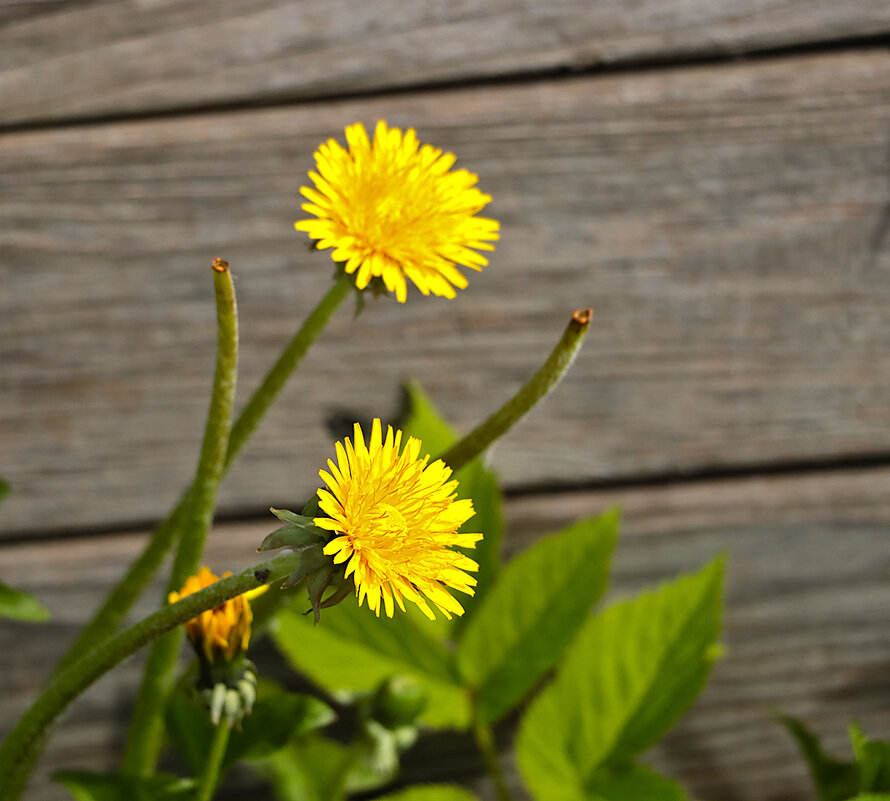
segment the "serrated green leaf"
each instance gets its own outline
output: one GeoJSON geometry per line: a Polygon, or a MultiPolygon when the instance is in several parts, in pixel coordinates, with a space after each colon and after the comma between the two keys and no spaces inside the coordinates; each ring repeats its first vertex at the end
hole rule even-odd
{"type": "MultiPolygon", "coordinates": [[[[458,482],[458,497],[472,499],[476,513],[460,530],[468,532],[482,532],[483,538],[474,549],[463,551],[480,565],[475,595],[471,597],[459,597],[465,609],[465,615],[452,621],[450,626],[460,630],[472,616],[475,608],[493,584],[497,576],[500,563],[500,550],[504,527],[501,492],[495,473],[484,466],[480,458],[471,461],[454,474],[458,482]]],[[[409,414],[402,427],[405,434],[418,438],[423,444],[422,452],[436,456],[443,453],[457,441],[457,436],[438,412],[428,397],[417,383],[411,382],[406,385],[409,402],[409,414]]]]}
{"type": "Polygon", "coordinates": [[[519,766],[527,784],[539,800],[562,797],[562,788],[585,788],[600,768],[623,764],[661,738],[699,694],[712,667],[720,624],[723,566],[722,557],[701,570],[627,602],[617,604],[587,621],[569,650],[555,680],[532,703],[521,723],[517,747],[519,766]]]}
{"type": "Polygon", "coordinates": [[[837,759],[826,754],[823,750],[818,738],[800,721],[788,715],[778,715],[777,719],[787,730],[795,740],[807,764],[820,801],[845,801],[860,789],[858,781],[858,770],[855,764],[837,759]]]}
{"type": "Polygon", "coordinates": [[[855,721],[849,728],[849,734],[856,758],[855,774],[858,778],[858,785],[854,784],[855,789],[865,792],[890,792],[890,743],[871,740],[867,737],[855,721]]]}
{"type": "Polygon", "coordinates": [[[625,769],[604,771],[595,775],[587,787],[587,798],[591,801],[688,801],[688,796],[679,784],[660,775],[648,767],[640,765],[634,765],[625,769]]]}
{"type": "Polygon", "coordinates": [[[339,801],[345,797],[345,783],[355,756],[349,748],[326,738],[310,735],[283,749],[267,759],[251,764],[252,768],[270,781],[274,789],[278,801],[339,801]]]}
{"type": "Polygon", "coordinates": [[[51,618],[48,610],[34,598],[26,593],[11,587],[0,581],[0,616],[27,622],[43,622],[51,618]]]}
{"type": "Polygon", "coordinates": [[[126,777],[114,774],[104,774],[87,771],[63,770],[53,774],[52,779],[65,787],[76,801],[186,801],[192,794],[195,781],[166,774],[159,774],[149,777],[126,777]]]}
{"type": "Polygon", "coordinates": [[[311,619],[289,608],[279,613],[272,637],[293,666],[307,675],[320,686],[335,694],[348,694],[372,690],[384,679],[401,673],[414,677],[428,694],[428,702],[420,719],[428,725],[440,727],[465,727],[469,719],[467,698],[456,677],[453,661],[444,646],[398,610],[395,618],[377,617],[366,607],[358,607],[355,602],[348,600],[325,612],[318,627],[314,626],[311,619]]]}
{"type": "Polygon", "coordinates": [[[592,607],[606,590],[611,555],[617,535],[618,513],[611,511],[597,518],[581,521],[558,533],[541,540],[513,560],[464,630],[458,646],[458,663],[463,679],[473,690],[478,715],[483,722],[492,722],[515,706],[547,671],[554,666],[589,615],[592,607]]]}
{"type": "MultiPolygon", "coordinates": [[[[326,725],[335,719],[334,712],[325,704],[312,696],[280,691],[267,691],[254,705],[252,713],[244,718],[240,729],[234,729],[231,733],[223,764],[224,771],[240,760],[266,757],[285,746],[291,739],[326,725]]],[[[191,772],[198,776],[208,757],[213,730],[208,710],[180,685],[168,704],[166,720],[168,735],[191,772]]]]}
{"type": "MultiPolygon", "coordinates": [[[[857,722],[853,721],[848,728],[848,734],[854,753],[857,762],[861,760],[864,756],[864,746],[869,740],[857,722]]],[[[786,722],[780,716],[780,722],[786,722]]],[[[793,720],[791,718],[786,719],[793,720]]]]}
{"type": "Polygon", "coordinates": [[[377,801],[477,801],[477,797],[457,785],[417,785],[396,793],[381,797],[377,801]]]}

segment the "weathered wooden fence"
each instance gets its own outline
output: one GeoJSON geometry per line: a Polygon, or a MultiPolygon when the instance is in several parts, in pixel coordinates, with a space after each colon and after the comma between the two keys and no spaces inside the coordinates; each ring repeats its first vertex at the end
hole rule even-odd
{"type": "MultiPolygon", "coordinates": [[[[242,334],[242,388],[250,389],[330,279],[328,257],[310,253],[292,227],[315,145],[355,120],[412,126],[478,174],[504,232],[491,264],[458,299],[372,304],[357,321],[342,311],[223,487],[222,519],[212,545],[213,564],[244,565],[269,522],[265,509],[306,499],[331,442],[325,422],[333,416],[392,417],[400,406],[399,381],[416,377],[458,428],[467,429],[517,387],[547,353],[572,309],[590,304],[597,314],[584,353],[546,407],[499,444],[492,458],[509,489],[510,551],[562,523],[619,502],[626,520],[617,558],[617,594],[695,566],[723,548],[731,553],[726,656],[699,704],[652,757],[700,798],[727,801],[812,798],[801,762],[769,716],[775,706],[805,717],[838,748],[854,715],[875,735],[890,736],[890,2],[761,0],[397,2],[393,1],[45,2],[0,3],[0,472],[15,488],[0,510],[0,575],[37,594],[55,615],[36,638],[22,626],[0,623],[0,735],[26,707],[68,641],[191,474],[209,385],[214,341],[208,262],[224,255],[238,279],[242,334]]],[[[52,739],[30,799],[61,799],[45,777],[54,766],[113,764],[139,663],[133,661],[103,681],[73,708],[52,739]]],[[[446,754],[426,749],[440,774],[469,778],[480,768],[460,742],[446,754]]]]}

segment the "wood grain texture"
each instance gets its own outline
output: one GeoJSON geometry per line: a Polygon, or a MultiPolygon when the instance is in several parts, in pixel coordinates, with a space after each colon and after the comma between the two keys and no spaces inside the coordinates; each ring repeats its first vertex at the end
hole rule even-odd
{"type": "Polygon", "coordinates": [[[669,3],[641,0],[630,4],[599,0],[462,0],[458,2],[417,2],[341,0],[228,0],[223,4],[167,0],[148,2],[49,2],[42,0],[0,9],[0,125],[186,109],[210,105],[271,102],[545,71],[582,69],[595,65],[726,54],[884,34],[890,31],[890,6],[883,0],[809,0],[804,4],[790,0],[675,0],[669,3]]]}
{"type": "MultiPolygon", "coordinates": [[[[610,597],[619,598],[702,564],[721,550],[729,553],[728,603],[725,640],[728,650],[695,708],[650,756],[656,766],[679,779],[702,801],[802,801],[813,798],[803,766],[787,736],[769,717],[776,707],[807,719],[835,752],[846,755],[845,726],[855,716],[874,737],[890,737],[890,618],[890,538],[890,469],[875,469],[809,475],[691,483],[619,491],[563,493],[512,499],[507,505],[506,553],[511,557],[543,533],[618,503],[624,513],[610,597]]],[[[54,621],[39,628],[0,622],[4,692],[0,698],[0,735],[22,711],[92,605],[108,587],[141,542],[141,536],[125,535],[4,546],[0,568],[51,608],[54,621]]],[[[108,676],[76,704],[55,732],[28,801],[61,801],[64,795],[46,781],[50,770],[64,766],[112,767],[120,743],[140,664],[135,658],[108,676]]],[[[429,780],[460,779],[484,788],[470,741],[453,736],[425,740],[407,762],[408,775],[429,780]]],[[[251,564],[255,543],[276,524],[270,520],[219,527],[212,537],[208,563],[218,570],[251,564]]],[[[255,658],[267,672],[265,651],[255,658]]],[[[523,798],[515,772],[516,799],[523,798]]]]}
{"type": "Polygon", "coordinates": [[[506,399],[546,356],[575,307],[595,307],[593,329],[571,373],[541,409],[497,446],[493,459],[508,483],[556,486],[613,477],[878,453],[890,450],[890,252],[887,248],[890,134],[890,53],[868,52],[763,62],[352,101],[313,107],[119,124],[4,136],[0,150],[0,441],[0,473],[14,484],[0,519],[6,534],[128,525],[161,517],[193,470],[210,383],[214,338],[209,260],[220,255],[232,262],[242,315],[241,402],[330,281],[330,256],[311,252],[291,224],[299,214],[297,193],[317,143],[357,119],[417,125],[424,139],[454,150],[495,198],[489,210],[504,226],[492,264],[454,302],[411,295],[408,303],[373,302],[356,322],[342,309],[223,488],[222,511],[243,514],[307,498],[317,484],[317,470],[332,451],[326,417],[394,417],[399,406],[398,381],[414,375],[459,429],[467,430],[506,399]]]}

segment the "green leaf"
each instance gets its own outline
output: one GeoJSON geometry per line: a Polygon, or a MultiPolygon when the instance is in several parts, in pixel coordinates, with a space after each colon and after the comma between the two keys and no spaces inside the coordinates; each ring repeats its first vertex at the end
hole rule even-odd
{"type": "MultiPolygon", "coordinates": [[[[848,726],[848,734],[854,753],[857,762],[861,761],[865,755],[864,748],[865,744],[869,742],[868,738],[862,730],[858,723],[855,721],[848,726]]],[[[789,717],[782,718],[780,715],[779,722],[784,724],[786,720],[794,720],[789,717]]],[[[804,728],[801,722],[799,726],[804,728]]]]}
{"type": "Polygon", "coordinates": [[[3,479],[0,479],[0,502],[10,493],[11,487],[9,483],[3,479]]]}
{"type": "Polygon", "coordinates": [[[305,531],[310,534],[314,534],[324,540],[327,536],[327,532],[314,524],[314,518],[295,513],[289,510],[271,508],[270,510],[280,521],[305,531]]]}
{"type": "Polygon", "coordinates": [[[191,795],[191,791],[194,787],[194,780],[181,778],[167,774],[159,774],[149,777],[126,777],[114,774],[103,774],[86,771],[64,770],[53,774],[53,780],[62,784],[76,801],[186,801],[191,795]]]}
{"type": "Polygon", "coordinates": [[[289,608],[279,613],[273,631],[273,638],[290,663],[328,691],[341,696],[373,690],[381,681],[394,675],[403,674],[414,677],[428,694],[428,702],[421,716],[422,721],[436,727],[465,727],[469,720],[468,700],[456,677],[452,658],[444,646],[398,610],[394,618],[377,617],[366,607],[358,607],[354,601],[347,601],[326,611],[319,626],[313,626],[311,619],[289,608]]]}
{"type": "Polygon", "coordinates": [[[858,785],[854,783],[854,788],[866,792],[890,792],[890,743],[869,740],[857,724],[853,723],[848,730],[856,758],[856,766],[854,775],[858,776],[858,785]]]}
{"type": "Polygon", "coordinates": [[[49,619],[50,613],[45,607],[28,594],[11,587],[0,581],[0,617],[4,617],[29,622],[42,622],[49,619]]]}
{"type": "MultiPolygon", "coordinates": [[[[255,703],[252,713],[243,719],[240,730],[234,729],[231,733],[223,765],[223,771],[238,761],[265,757],[284,747],[292,738],[326,725],[334,720],[335,714],[326,704],[310,696],[282,691],[268,692],[255,703]]],[[[166,722],[169,736],[191,772],[198,776],[208,756],[213,732],[208,710],[190,693],[181,684],[168,703],[166,722]]]]}
{"type": "Polygon", "coordinates": [[[818,738],[800,721],[788,715],[778,715],[777,719],[788,731],[795,740],[807,764],[820,801],[845,801],[859,790],[857,766],[850,762],[839,760],[824,753],[818,738]]]}
{"type": "Polygon", "coordinates": [[[252,764],[252,768],[270,781],[279,801],[339,801],[345,797],[345,783],[351,766],[355,758],[350,749],[331,740],[316,736],[308,736],[277,752],[269,758],[252,764]]]}
{"type": "MultiPolygon", "coordinates": [[[[463,550],[467,555],[480,564],[475,595],[471,597],[460,596],[460,600],[466,611],[464,616],[453,621],[455,628],[461,628],[472,617],[473,611],[495,582],[499,568],[501,543],[504,526],[501,504],[501,494],[496,475],[477,458],[471,461],[455,474],[458,483],[458,497],[473,500],[476,514],[462,527],[463,531],[482,532],[483,538],[474,549],[463,550]]],[[[423,445],[422,453],[429,453],[434,457],[445,452],[458,438],[417,383],[409,382],[406,386],[409,402],[409,414],[402,427],[405,434],[420,439],[423,445]]]]}
{"type": "Polygon", "coordinates": [[[405,435],[420,439],[424,446],[423,451],[434,455],[444,453],[457,439],[456,434],[435,407],[429,397],[418,383],[410,380],[404,387],[408,397],[408,414],[401,427],[405,435]]]}
{"type": "Polygon", "coordinates": [[[314,527],[314,531],[308,528],[289,524],[275,530],[266,536],[256,551],[261,552],[283,548],[290,548],[296,550],[313,546],[324,542],[320,529],[314,527]]]}
{"type": "Polygon", "coordinates": [[[377,801],[477,801],[476,796],[457,786],[440,784],[441,785],[417,785],[396,793],[381,797],[377,801]]]}
{"type": "Polygon", "coordinates": [[[517,704],[558,660],[589,615],[591,609],[606,589],[611,555],[616,540],[619,515],[612,511],[597,518],[581,521],[559,533],[541,540],[513,560],[504,571],[500,579],[463,631],[458,650],[458,664],[464,680],[473,690],[479,717],[484,723],[496,720],[517,704]]]}
{"type": "Polygon", "coordinates": [[[587,621],[558,670],[556,679],[535,699],[522,720],[517,745],[518,762],[524,779],[538,799],[564,797],[563,788],[583,791],[601,768],[623,764],[658,740],[669,729],[699,694],[718,652],[716,641],[720,628],[723,561],[721,557],[700,571],[613,607],[587,621]]]}
{"type": "Polygon", "coordinates": [[[652,801],[688,801],[688,797],[679,784],[658,774],[646,766],[634,765],[627,769],[603,771],[595,775],[587,787],[588,801],[652,801]]]}

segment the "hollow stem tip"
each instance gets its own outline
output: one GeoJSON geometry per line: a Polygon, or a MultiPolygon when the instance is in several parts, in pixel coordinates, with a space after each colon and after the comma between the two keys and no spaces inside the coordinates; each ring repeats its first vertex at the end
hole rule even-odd
{"type": "Polygon", "coordinates": [[[229,266],[228,262],[220,258],[215,258],[212,263],[211,266],[214,271],[222,273],[229,271],[229,266]]]}
{"type": "Polygon", "coordinates": [[[524,386],[497,411],[439,457],[455,471],[480,454],[534,408],[557,384],[569,369],[587,334],[593,314],[592,309],[583,309],[574,312],[560,339],[545,362],[524,386]]]}
{"type": "Polygon", "coordinates": [[[572,315],[572,322],[582,328],[588,326],[593,317],[593,310],[589,308],[576,311],[572,315]]]}

